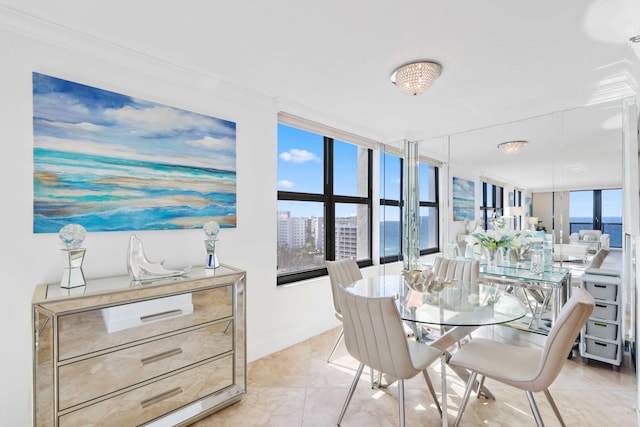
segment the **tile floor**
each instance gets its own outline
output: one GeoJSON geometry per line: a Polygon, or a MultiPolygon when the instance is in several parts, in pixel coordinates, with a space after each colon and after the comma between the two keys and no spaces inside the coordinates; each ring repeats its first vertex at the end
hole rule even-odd
{"type": "MultiPolygon", "coordinates": [[[[340,329],[335,329],[254,362],[248,365],[248,392],[242,401],[196,423],[196,427],[219,426],[269,426],[278,427],[299,426],[308,427],[336,425],[337,418],[358,363],[349,356],[342,343],[330,364],[325,361],[340,329]]],[[[584,364],[579,356],[568,359],[561,373],[550,389],[568,426],[594,427],[609,426],[637,426],[636,413],[633,406],[636,393],[635,372],[627,354],[620,370],[616,372],[607,364],[596,362],[584,364]]],[[[495,400],[478,399],[472,395],[460,426],[535,426],[525,394],[520,391],[487,379],[485,384],[496,396],[495,400]]],[[[341,426],[398,426],[397,387],[393,385],[386,389],[371,389],[368,372],[365,370],[341,426]]],[[[405,383],[406,415],[406,426],[440,426],[440,419],[422,377],[418,376],[405,383]]],[[[465,384],[451,371],[447,369],[449,409],[449,424],[453,424],[465,384]]],[[[536,399],[546,426],[560,425],[543,395],[538,393],[536,399]]],[[[523,344],[532,334],[523,335],[509,328],[489,328],[484,333],[499,335],[523,344]]],[[[439,376],[440,366],[437,362],[429,370],[439,397],[441,393],[439,376]]]]}
{"type": "MultiPolygon", "coordinates": [[[[248,364],[248,391],[243,400],[196,423],[197,427],[228,427],[233,426],[254,427],[319,427],[334,426],[358,364],[341,344],[330,364],[325,361],[340,329],[338,328],[248,364]]],[[[636,396],[636,376],[629,354],[625,354],[622,367],[616,372],[608,364],[592,361],[585,365],[576,350],[574,357],[568,359],[562,371],[550,389],[567,426],[594,427],[610,426],[623,427],[638,425],[634,404],[636,396]]],[[[536,426],[524,392],[487,379],[485,385],[495,394],[496,400],[471,398],[460,426],[536,426]]],[[[365,369],[341,426],[398,426],[397,386],[393,385],[385,389],[371,389],[368,370],[365,369]]],[[[405,383],[406,426],[439,426],[441,421],[422,377],[418,376],[405,383]]],[[[512,342],[517,345],[541,346],[543,336],[504,327],[478,329],[474,334],[512,342]]],[[[447,369],[447,386],[449,426],[453,424],[465,385],[451,370],[447,369]]],[[[536,399],[546,426],[560,425],[543,394],[537,392],[536,399]]],[[[440,378],[440,366],[437,362],[429,370],[439,398],[441,397],[440,378]]]]}

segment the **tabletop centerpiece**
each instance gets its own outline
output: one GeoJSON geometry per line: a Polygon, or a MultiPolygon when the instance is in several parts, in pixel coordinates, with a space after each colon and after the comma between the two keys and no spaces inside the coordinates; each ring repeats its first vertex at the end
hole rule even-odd
{"type": "Polygon", "coordinates": [[[514,249],[520,262],[523,258],[525,253],[530,247],[530,235],[525,231],[508,229],[505,218],[497,218],[492,221],[492,229],[486,231],[479,227],[467,237],[467,244],[472,246],[478,244],[482,249],[485,254],[488,268],[495,267],[497,262],[497,255],[500,254],[504,261],[508,262],[509,258],[508,251],[514,249]]]}

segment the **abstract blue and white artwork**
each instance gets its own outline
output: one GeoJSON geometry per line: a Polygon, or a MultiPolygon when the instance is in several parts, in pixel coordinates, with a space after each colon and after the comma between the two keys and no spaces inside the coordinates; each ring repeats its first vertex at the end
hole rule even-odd
{"type": "Polygon", "coordinates": [[[453,177],[453,195],[453,221],[464,221],[466,220],[471,221],[475,219],[475,185],[473,181],[462,179],[457,177],[453,177]]]}
{"type": "Polygon", "coordinates": [[[116,93],[33,72],[34,191],[34,233],[51,233],[70,223],[81,224],[88,231],[109,231],[196,228],[211,220],[217,221],[221,227],[236,227],[236,123],[116,93]]]}

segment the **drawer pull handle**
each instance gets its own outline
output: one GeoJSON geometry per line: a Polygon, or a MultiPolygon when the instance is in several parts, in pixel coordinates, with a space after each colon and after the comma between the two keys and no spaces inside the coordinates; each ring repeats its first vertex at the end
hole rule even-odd
{"type": "Polygon", "coordinates": [[[607,326],[607,324],[594,322],[593,325],[595,326],[602,327],[606,328],[607,326]]]}
{"type": "Polygon", "coordinates": [[[140,402],[141,406],[144,408],[159,402],[170,397],[176,396],[184,391],[179,387],[175,388],[159,394],[153,397],[140,402]]]}
{"type": "Polygon", "coordinates": [[[594,284],[594,287],[599,288],[604,288],[608,287],[606,285],[594,284]]]}
{"type": "Polygon", "coordinates": [[[175,349],[169,350],[152,356],[146,357],[142,359],[141,360],[142,365],[146,365],[155,362],[174,356],[184,353],[183,352],[181,348],[177,348],[175,349]]]}
{"type": "Polygon", "coordinates": [[[140,317],[140,321],[145,322],[147,322],[161,319],[178,315],[180,315],[184,312],[180,309],[175,309],[177,310],[172,310],[158,313],[149,315],[143,316],[140,317]]]}
{"type": "Polygon", "coordinates": [[[597,304],[596,302],[595,306],[599,308],[605,308],[608,306],[601,304],[597,304]]]}
{"type": "Polygon", "coordinates": [[[594,341],[594,344],[600,346],[605,347],[608,346],[604,343],[602,343],[594,341]]]}

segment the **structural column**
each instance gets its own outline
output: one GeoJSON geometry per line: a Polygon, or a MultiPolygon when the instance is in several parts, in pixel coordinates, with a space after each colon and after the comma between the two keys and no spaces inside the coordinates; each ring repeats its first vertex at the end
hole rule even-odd
{"type": "Polygon", "coordinates": [[[420,217],[419,194],[419,141],[404,141],[404,167],[403,172],[404,192],[403,196],[404,206],[404,240],[403,238],[404,269],[409,271],[420,269],[419,261],[420,255],[420,217]]]}

